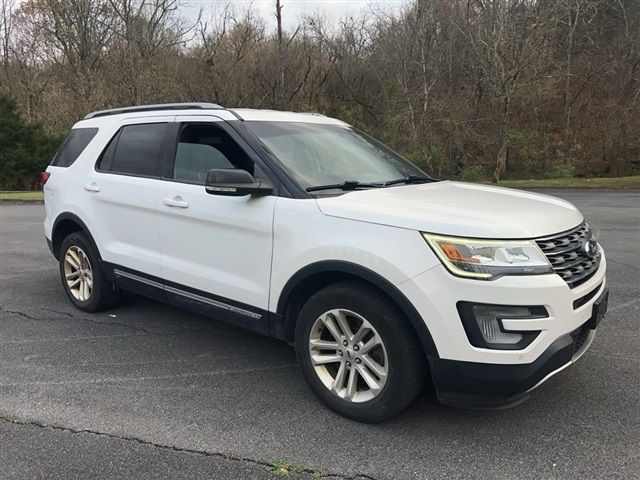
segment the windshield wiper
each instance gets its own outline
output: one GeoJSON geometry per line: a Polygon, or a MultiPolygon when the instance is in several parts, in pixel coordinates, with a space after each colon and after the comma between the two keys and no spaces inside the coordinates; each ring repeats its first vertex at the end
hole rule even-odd
{"type": "Polygon", "coordinates": [[[389,181],[383,184],[383,186],[389,186],[399,184],[424,183],[437,182],[438,180],[432,177],[426,176],[421,176],[411,175],[406,177],[399,179],[389,181]]]}
{"type": "Polygon", "coordinates": [[[306,192],[310,192],[324,190],[339,189],[344,191],[355,190],[361,188],[381,188],[386,184],[376,183],[369,183],[354,181],[346,181],[339,184],[335,184],[315,186],[310,187],[306,188],[306,192]]]}
{"type": "Polygon", "coordinates": [[[354,190],[361,188],[380,188],[400,184],[422,183],[437,182],[438,180],[432,177],[426,176],[421,176],[411,175],[402,178],[382,183],[370,183],[355,181],[347,181],[337,184],[314,186],[306,188],[306,192],[310,192],[323,190],[338,189],[345,191],[354,190]]]}

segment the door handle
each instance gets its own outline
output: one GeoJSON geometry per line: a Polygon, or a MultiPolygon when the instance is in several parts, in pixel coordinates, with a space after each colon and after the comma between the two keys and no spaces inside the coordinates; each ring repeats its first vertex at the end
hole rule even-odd
{"type": "Polygon", "coordinates": [[[94,182],[92,182],[92,183],[84,185],[84,189],[89,192],[98,192],[100,191],[100,187],[94,182]]]}
{"type": "Polygon", "coordinates": [[[170,207],[181,208],[188,208],[189,206],[188,202],[184,201],[181,196],[174,196],[176,197],[165,199],[164,198],[163,204],[170,207]]]}

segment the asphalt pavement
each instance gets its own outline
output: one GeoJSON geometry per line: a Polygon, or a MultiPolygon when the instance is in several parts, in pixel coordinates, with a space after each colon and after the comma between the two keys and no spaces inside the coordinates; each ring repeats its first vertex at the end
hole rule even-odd
{"type": "Polygon", "coordinates": [[[325,409],[308,389],[295,362],[294,350],[286,344],[137,296],[128,296],[120,307],[96,315],[75,311],[63,292],[55,262],[43,239],[44,206],[0,204],[0,478],[143,478],[252,479],[273,478],[270,465],[279,458],[306,469],[306,474],[291,473],[289,478],[313,478],[319,474],[341,478],[412,479],[640,478],[640,191],[567,190],[550,192],[575,203],[600,230],[600,241],[607,253],[611,293],[609,311],[590,350],[575,364],[541,386],[527,403],[501,412],[461,410],[439,405],[428,387],[404,413],[380,425],[363,425],[343,418],[325,409]]]}

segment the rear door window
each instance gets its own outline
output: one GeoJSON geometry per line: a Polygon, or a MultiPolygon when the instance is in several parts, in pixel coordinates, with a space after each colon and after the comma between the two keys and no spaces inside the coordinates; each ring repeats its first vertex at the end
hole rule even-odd
{"type": "Polygon", "coordinates": [[[70,132],[56,153],[51,163],[53,166],[62,167],[68,167],[75,162],[75,161],[95,136],[98,131],[98,128],[75,128],[70,132]]]}
{"type": "Polygon", "coordinates": [[[99,164],[99,170],[109,172],[133,175],[138,176],[159,177],[161,170],[161,153],[167,127],[167,123],[153,123],[151,124],[138,124],[124,126],[111,141],[105,150],[99,164]]]}

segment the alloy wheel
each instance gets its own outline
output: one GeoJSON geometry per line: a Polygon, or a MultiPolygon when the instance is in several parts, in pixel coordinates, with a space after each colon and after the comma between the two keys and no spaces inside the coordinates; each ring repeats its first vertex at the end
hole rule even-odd
{"type": "Polygon", "coordinates": [[[90,299],[93,288],[93,275],[90,261],[88,257],[82,249],[77,246],[71,246],[66,252],[64,260],[64,270],[65,280],[70,291],[74,298],[80,301],[84,302],[90,299]]]}
{"type": "Polygon", "coordinates": [[[383,389],[388,376],[388,362],[386,350],[382,339],[374,327],[361,315],[346,309],[332,309],[319,316],[312,327],[309,340],[309,353],[314,370],[325,387],[343,400],[356,403],[366,402],[377,396],[383,389]]]}

